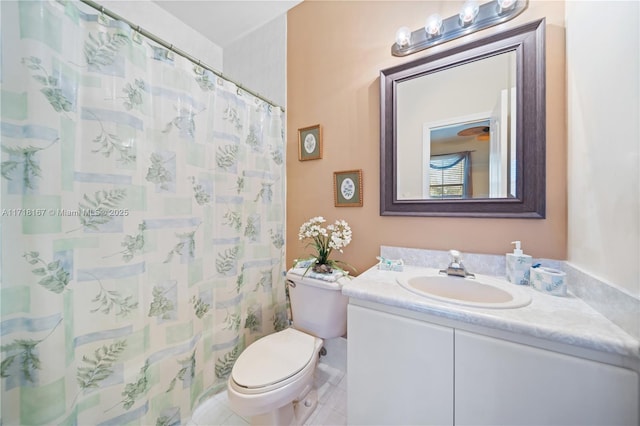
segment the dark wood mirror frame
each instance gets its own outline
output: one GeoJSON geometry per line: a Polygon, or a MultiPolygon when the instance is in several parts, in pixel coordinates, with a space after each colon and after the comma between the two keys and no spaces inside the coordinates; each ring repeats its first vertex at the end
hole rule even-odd
{"type": "Polygon", "coordinates": [[[381,121],[380,214],[390,216],[487,217],[502,218],[545,218],[545,153],[546,137],[545,82],[545,20],[541,19],[485,38],[384,70],[380,72],[381,121]],[[403,81],[509,51],[516,52],[517,97],[516,116],[516,198],[437,199],[411,200],[398,200],[397,185],[396,95],[397,85],[403,81]]]}

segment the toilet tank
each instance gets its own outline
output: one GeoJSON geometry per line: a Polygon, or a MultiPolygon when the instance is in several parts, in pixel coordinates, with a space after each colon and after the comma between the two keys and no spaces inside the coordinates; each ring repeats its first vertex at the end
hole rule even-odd
{"type": "Polygon", "coordinates": [[[342,285],[349,279],[344,277],[334,282],[330,282],[295,274],[289,271],[286,276],[290,299],[292,314],[293,327],[299,330],[324,339],[339,337],[346,334],[347,326],[347,310],[348,298],[341,293],[342,285]]]}

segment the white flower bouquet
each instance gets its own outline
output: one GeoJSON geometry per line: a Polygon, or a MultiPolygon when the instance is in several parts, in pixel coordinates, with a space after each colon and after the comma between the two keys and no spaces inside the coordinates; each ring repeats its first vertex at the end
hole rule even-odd
{"type": "Polygon", "coordinates": [[[332,224],[328,225],[326,228],[322,226],[326,221],[322,216],[312,218],[308,221],[302,224],[299,231],[299,240],[302,241],[308,240],[307,247],[311,246],[316,251],[312,255],[312,263],[308,268],[312,267],[314,272],[327,273],[331,273],[333,269],[344,270],[339,265],[351,266],[346,263],[338,260],[334,260],[329,258],[333,250],[337,250],[342,253],[344,248],[351,242],[352,232],[347,222],[343,220],[337,220],[332,224]]]}

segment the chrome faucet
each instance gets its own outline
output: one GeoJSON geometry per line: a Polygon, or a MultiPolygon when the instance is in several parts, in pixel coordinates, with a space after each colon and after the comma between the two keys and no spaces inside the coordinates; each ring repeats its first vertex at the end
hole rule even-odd
{"type": "Polygon", "coordinates": [[[439,270],[440,273],[445,273],[449,276],[454,276],[466,278],[467,277],[475,278],[474,274],[468,272],[462,263],[461,253],[456,250],[450,250],[449,252],[451,256],[451,261],[446,269],[439,270]]]}

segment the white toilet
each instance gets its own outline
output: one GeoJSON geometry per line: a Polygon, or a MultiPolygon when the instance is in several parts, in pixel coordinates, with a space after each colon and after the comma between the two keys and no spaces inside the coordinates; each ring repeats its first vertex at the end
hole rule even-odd
{"type": "Polygon", "coordinates": [[[237,359],[228,381],[227,389],[230,406],[239,415],[250,418],[253,425],[301,425],[309,416],[317,405],[317,393],[313,386],[314,373],[324,339],[342,336],[346,333],[347,308],[348,298],[341,293],[342,284],[348,279],[343,277],[333,283],[295,274],[289,271],[286,276],[288,285],[292,312],[293,327],[264,337],[249,345],[237,359]]]}

